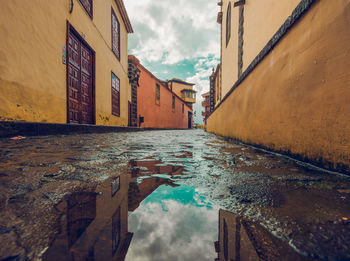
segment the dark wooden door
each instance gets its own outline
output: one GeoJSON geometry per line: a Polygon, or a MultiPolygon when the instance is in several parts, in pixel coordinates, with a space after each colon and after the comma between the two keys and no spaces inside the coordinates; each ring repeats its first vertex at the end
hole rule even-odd
{"type": "Polygon", "coordinates": [[[93,54],[91,50],[85,46],[79,38],[71,31],[69,31],[68,44],[68,87],[67,91],[68,107],[68,123],[94,124],[93,111],[93,54]]]}
{"type": "Polygon", "coordinates": [[[192,112],[188,112],[188,128],[191,129],[192,127],[192,112]]]}

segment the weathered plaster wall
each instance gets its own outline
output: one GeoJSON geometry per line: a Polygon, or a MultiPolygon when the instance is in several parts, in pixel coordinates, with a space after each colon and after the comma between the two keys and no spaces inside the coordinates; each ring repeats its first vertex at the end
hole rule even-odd
{"type": "Polygon", "coordinates": [[[137,95],[138,97],[137,103],[138,111],[138,116],[143,116],[145,121],[141,125],[141,127],[166,128],[188,128],[188,113],[193,111],[186,105],[184,105],[184,113],[182,113],[182,105],[184,102],[179,98],[175,95],[175,109],[173,112],[172,105],[172,98],[174,94],[164,85],[143,67],[141,66],[137,66],[141,70],[137,95]],[[160,84],[160,102],[158,106],[155,101],[156,93],[156,83],[160,84]]]}
{"type": "Polygon", "coordinates": [[[223,0],[222,10],[223,16],[221,27],[222,31],[221,32],[222,37],[221,38],[221,52],[222,74],[222,98],[226,94],[237,80],[238,78],[238,32],[239,12],[239,8],[233,8],[233,1],[223,0]],[[230,40],[226,46],[226,20],[227,10],[229,2],[231,2],[231,33],[230,40]]]}
{"type": "Polygon", "coordinates": [[[334,169],[346,172],[350,171],[350,76],[350,35],[348,29],[350,25],[350,0],[324,0],[315,2],[309,10],[280,41],[275,47],[217,108],[208,120],[208,131],[272,149],[299,156],[330,169],[334,169]]]}
{"type": "Polygon", "coordinates": [[[282,1],[270,0],[265,1],[255,0],[249,0],[242,6],[233,7],[233,1],[223,0],[222,8],[223,16],[221,28],[222,28],[221,47],[222,77],[222,91],[223,97],[228,92],[237,80],[240,73],[244,71],[276,32],[301,0],[282,1]],[[226,28],[227,10],[229,2],[231,2],[231,36],[227,45],[226,43],[226,28]]]}
{"type": "Polygon", "coordinates": [[[295,8],[299,4],[300,0],[277,1],[275,0],[248,0],[244,6],[244,14],[243,55],[243,72],[264,47],[295,8]]]}
{"type": "Polygon", "coordinates": [[[0,17],[0,120],[63,123],[67,123],[66,94],[66,66],[62,62],[62,50],[66,43],[66,25],[67,19],[79,33],[85,36],[85,40],[96,51],[96,124],[127,126],[128,118],[128,107],[127,103],[130,90],[127,75],[127,32],[114,0],[106,1],[94,1],[92,21],[78,1],[74,1],[73,13],[69,15],[69,1],[52,1],[38,0],[28,1],[12,0],[1,3],[0,17]],[[111,50],[111,9],[112,5],[120,23],[121,33],[121,62],[118,61],[111,50]],[[111,115],[111,70],[121,79],[121,117],[116,117],[111,115]]]}

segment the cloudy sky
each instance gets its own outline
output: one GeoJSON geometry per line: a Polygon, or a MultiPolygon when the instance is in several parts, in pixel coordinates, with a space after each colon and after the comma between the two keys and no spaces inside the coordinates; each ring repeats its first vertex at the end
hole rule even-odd
{"type": "Polygon", "coordinates": [[[197,92],[197,102],[194,108],[196,112],[195,122],[200,123],[202,119],[201,112],[201,94],[209,90],[209,77],[213,68],[219,62],[220,50],[219,42],[220,34],[220,27],[216,22],[216,18],[219,8],[216,1],[204,0],[124,0],[125,5],[134,30],[134,34],[129,35],[129,53],[135,55],[141,62],[148,69],[161,80],[165,80],[175,78],[179,78],[195,84],[195,89],[197,92]]]}

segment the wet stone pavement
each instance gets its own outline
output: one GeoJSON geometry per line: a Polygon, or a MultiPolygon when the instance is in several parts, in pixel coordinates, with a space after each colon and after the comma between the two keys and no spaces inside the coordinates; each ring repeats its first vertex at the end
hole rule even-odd
{"type": "Polygon", "coordinates": [[[180,130],[176,131],[149,131],[145,132],[34,137],[21,140],[1,139],[0,147],[0,260],[203,260],[350,260],[350,177],[325,172],[280,156],[258,150],[248,146],[229,141],[201,130],[180,130]]]}

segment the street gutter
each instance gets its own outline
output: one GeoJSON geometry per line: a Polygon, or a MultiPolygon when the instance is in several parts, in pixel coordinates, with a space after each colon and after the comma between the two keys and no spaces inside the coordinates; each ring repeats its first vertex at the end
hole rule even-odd
{"type": "Polygon", "coordinates": [[[102,126],[82,124],[70,124],[48,123],[24,122],[12,122],[0,121],[0,138],[6,138],[16,136],[34,136],[57,135],[82,134],[91,133],[101,133],[124,132],[153,131],[154,130],[176,130],[173,128],[148,128],[131,127],[111,126],[102,126]]]}

